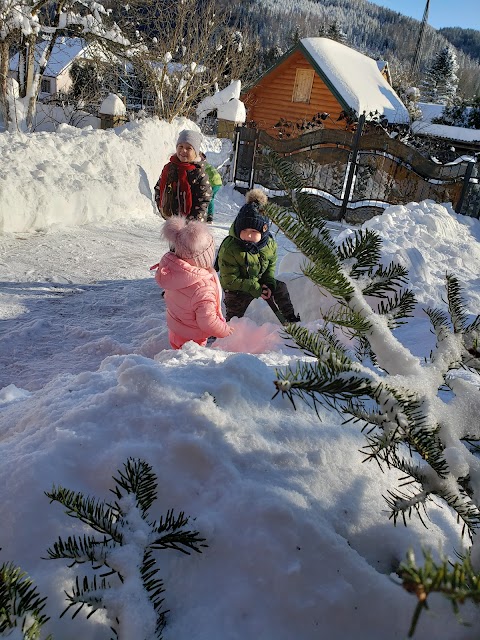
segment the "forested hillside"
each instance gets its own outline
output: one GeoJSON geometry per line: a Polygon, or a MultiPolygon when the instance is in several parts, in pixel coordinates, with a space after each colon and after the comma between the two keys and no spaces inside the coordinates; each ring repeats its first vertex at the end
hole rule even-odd
{"type": "MultiPolygon", "coordinates": [[[[391,68],[394,83],[398,86],[408,83],[418,83],[421,78],[410,78],[409,73],[419,32],[420,22],[396,12],[379,6],[365,0],[245,0],[233,10],[242,23],[251,22],[265,51],[285,52],[292,44],[296,36],[302,37],[322,35],[333,25],[344,33],[346,43],[371,56],[388,60],[391,68]]],[[[475,30],[449,29],[437,30],[427,24],[424,42],[420,74],[428,67],[435,55],[450,42],[455,46],[459,67],[459,92],[469,97],[480,94],[480,32],[475,30]]]]}
{"type": "Polygon", "coordinates": [[[449,27],[440,29],[439,32],[453,44],[456,48],[480,63],[480,31],[472,29],[463,29],[459,27],[449,27]]]}

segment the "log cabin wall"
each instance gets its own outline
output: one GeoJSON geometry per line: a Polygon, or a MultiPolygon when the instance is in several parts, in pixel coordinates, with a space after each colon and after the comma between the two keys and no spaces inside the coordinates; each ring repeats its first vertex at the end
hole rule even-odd
{"type": "Polygon", "coordinates": [[[293,102],[293,95],[297,69],[312,70],[312,66],[301,52],[296,51],[282,63],[261,79],[258,84],[245,94],[242,98],[247,110],[247,119],[256,123],[257,128],[266,131],[271,135],[277,137],[278,131],[273,127],[281,118],[295,123],[310,119],[319,112],[326,112],[331,116],[323,122],[325,128],[334,129],[345,129],[345,122],[336,122],[343,108],[331,91],[315,71],[312,88],[309,102],[293,102]]]}

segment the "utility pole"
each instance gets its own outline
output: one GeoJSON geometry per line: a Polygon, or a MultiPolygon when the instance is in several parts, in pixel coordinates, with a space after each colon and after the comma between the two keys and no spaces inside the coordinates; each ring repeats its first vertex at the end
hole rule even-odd
{"type": "Polygon", "coordinates": [[[421,53],[423,45],[424,39],[425,29],[428,22],[428,18],[429,10],[430,0],[427,0],[421,24],[418,38],[411,67],[411,76],[412,80],[414,80],[419,70],[421,57],[421,53]]]}

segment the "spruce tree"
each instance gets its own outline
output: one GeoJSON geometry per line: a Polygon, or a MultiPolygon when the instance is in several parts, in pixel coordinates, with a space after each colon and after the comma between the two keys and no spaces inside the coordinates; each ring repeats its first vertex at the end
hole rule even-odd
{"type": "Polygon", "coordinates": [[[340,43],[345,44],[347,43],[347,36],[345,32],[341,28],[336,21],[332,21],[329,25],[327,30],[325,36],[340,43]]]}
{"type": "MultiPolygon", "coordinates": [[[[286,327],[286,333],[306,355],[313,356],[314,361],[298,360],[296,366],[277,371],[276,391],[289,398],[294,406],[297,398],[316,407],[321,404],[338,411],[346,420],[360,424],[365,436],[364,459],[377,462],[380,469],[397,469],[400,475],[398,486],[389,490],[385,497],[391,521],[406,524],[414,514],[424,523],[429,504],[440,501],[453,510],[470,543],[480,526],[480,470],[477,457],[480,429],[476,428],[480,411],[480,316],[470,319],[465,309],[460,283],[452,273],[446,276],[446,310],[424,308],[436,338],[436,346],[426,360],[417,357],[398,339],[396,329],[408,321],[417,303],[408,285],[408,271],[396,262],[385,265],[381,262],[381,238],[371,230],[356,230],[337,246],[330,235],[315,196],[303,191],[302,179],[291,162],[268,152],[267,157],[272,170],[276,172],[291,203],[288,209],[269,204],[268,215],[306,257],[302,272],[321,290],[331,295],[335,302],[323,316],[323,327],[314,332],[294,323],[286,327]],[[458,374],[469,371],[470,378],[458,374]]],[[[469,589],[471,585],[464,581],[454,587],[469,589]]]]}
{"type": "Polygon", "coordinates": [[[427,70],[421,87],[422,93],[422,99],[426,102],[432,102],[442,104],[450,104],[453,100],[456,94],[458,85],[458,75],[457,77],[458,65],[455,52],[451,46],[447,45],[436,55],[431,65],[427,70]]]}

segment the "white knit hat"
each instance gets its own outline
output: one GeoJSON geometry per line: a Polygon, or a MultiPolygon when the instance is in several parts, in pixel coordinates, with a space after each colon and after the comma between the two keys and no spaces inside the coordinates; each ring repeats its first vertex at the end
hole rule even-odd
{"type": "Polygon", "coordinates": [[[192,130],[182,130],[179,134],[176,145],[177,146],[181,143],[185,143],[190,145],[195,151],[198,156],[200,152],[200,148],[202,141],[202,133],[192,130]]]}
{"type": "Polygon", "coordinates": [[[181,216],[173,216],[165,221],[162,231],[163,235],[173,248],[176,255],[193,266],[208,268],[212,267],[215,256],[215,245],[213,236],[209,232],[205,223],[194,220],[187,222],[185,217],[181,216]]]}

